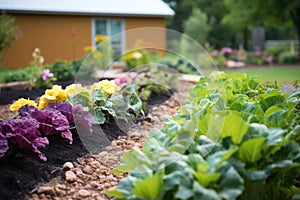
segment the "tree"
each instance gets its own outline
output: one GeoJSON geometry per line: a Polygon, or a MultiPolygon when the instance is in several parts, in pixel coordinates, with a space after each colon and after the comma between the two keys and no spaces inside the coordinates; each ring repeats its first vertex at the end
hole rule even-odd
{"type": "MultiPolygon", "coordinates": [[[[300,40],[300,1],[278,0],[263,0],[265,1],[257,0],[251,0],[253,1],[245,0],[238,0],[240,1],[232,0],[224,0],[225,5],[229,8],[229,13],[224,17],[223,22],[230,25],[236,29],[241,30],[246,27],[252,27],[256,26],[261,25],[268,27],[273,26],[293,25],[297,32],[299,42],[300,40]]],[[[299,44],[298,53],[300,57],[300,42],[299,44]]]]}
{"type": "Polygon", "coordinates": [[[207,21],[211,28],[208,34],[210,36],[206,39],[211,45],[216,48],[220,48],[224,46],[227,46],[231,37],[234,32],[232,32],[228,25],[221,23],[224,15],[228,12],[224,4],[223,0],[216,1],[206,0],[163,0],[169,4],[171,8],[175,11],[175,15],[167,20],[167,26],[168,28],[182,32],[184,31],[184,24],[187,19],[192,15],[192,10],[197,8],[207,15],[207,21]]]}
{"type": "Polygon", "coordinates": [[[2,13],[2,14],[0,17],[0,61],[2,60],[3,56],[3,51],[5,48],[9,48],[15,39],[16,40],[18,37],[17,28],[14,24],[15,19],[11,16],[8,15],[4,13],[2,13]]]}
{"type": "Polygon", "coordinates": [[[200,10],[201,9],[195,8],[197,9],[193,9],[192,14],[184,23],[184,33],[188,35],[198,42],[199,43],[203,45],[207,40],[207,38],[208,34],[211,29],[211,27],[208,23],[207,15],[200,10]]]}

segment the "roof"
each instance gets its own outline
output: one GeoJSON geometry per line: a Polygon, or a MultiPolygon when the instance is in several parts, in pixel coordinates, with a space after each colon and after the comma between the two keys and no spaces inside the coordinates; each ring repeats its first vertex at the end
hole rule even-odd
{"type": "Polygon", "coordinates": [[[5,10],[9,12],[34,13],[42,13],[65,14],[93,15],[120,16],[137,16],[135,15],[144,16],[163,16],[165,17],[174,15],[174,11],[165,3],[161,0],[0,0],[0,10],[5,10]]]}

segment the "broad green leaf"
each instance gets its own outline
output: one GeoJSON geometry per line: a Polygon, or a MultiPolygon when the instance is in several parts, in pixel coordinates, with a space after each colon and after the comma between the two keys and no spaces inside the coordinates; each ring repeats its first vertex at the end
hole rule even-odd
{"type": "Polygon", "coordinates": [[[163,185],[163,175],[159,173],[156,173],[156,174],[147,178],[143,180],[138,180],[134,182],[134,187],[132,191],[132,193],[141,198],[155,200],[159,197],[161,189],[162,189],[163,185]]]}
{"type": "MultiPolygon", "coordinates": [[[[222,129],[221,134],[221,138],[230,137],[233,142],[233,143],[237,144],[241,143],[242,140],[249,127],[249,124],[241,119],[240,117],[234,114],[229,114],[227,115],[226,115],[224,123],[222,129]]],[[[217,121],[213,123],[219,123],[217,121]]]]}
{"type": "Polygon", "coordinates": [[[286,100],[284,96],[280,95],[276,95],[274,96],[270,96],[266,98],[261,100],[260,103],[261,106],[264,111],[265,111],[269,108],[273,106],[282,104],[286,103],[286,100]]]}
{"type": "Polygon", "coordinates": [[[91,102],[90,101],[90,96],[88,92],[82,92],[78,94],[70,98],[69,98],[74,105],[79,104],[83,106],[84,107],[89,106],[91,102]]]}
{"type": "Polygon", "coordinates": [[[268,135],[268,131],[269,132],[267,127],[265,126],[267,125],[255,123],[251,123],[250,125],[249,132],[248,132],[250,137],[252,138],[253,136],[254,138],[261,137],[266,137],[268,135]]]}
{"type": "Polygon", "coordinates": [[[117,198],[118,199],[124,199],[124,196],[120,190],[116,189],[111,189],[113,190],[106,190],[104,193],[105,195],[117,198]]]}
{"type": "Polygon", "coordinates": [[[191,187],[188,187],[184,185],[179,185],[177,192],[175,193],[175,197],[176,199],[187,200],[191,198],[192,196],[193,198],[193,191],[191,187]]]}
{"type": "Polygon", "coordinates": [[[201,172],[195,172],[194,175],[195,177],[202,186],[206,187],[212,183],[218,181],[221,175],[218,173],[201,172]]]}
{"type": "Polygon", "coordinates": [[[134,148],[131,151],[127,152],[124,153],[121,158],[122,163],[114,169],[114,173],[117,174],[122,174],[129,171],[134,169],[135,168],[139,168],[145,170],[145,167],[151,168],[151,160],[149,160],[145,154],[138,149],[134,148]]]}
{"type": "Polygon", "coordinates": [[[258,138],[250,139],[248,140],[243,143],[242,144],[239,149],[238,154],[239,159],[245,162],[253,163],[262,158],[262,144],[264,143],[265,139],[264,137],[260,137],[258,138]]]}
{"type": "Polygon", "coordinates": [[[237,198],[242,193],[244,188],[243,184],[244,182],[242,178],[238,173],[233,167],[230,167],[226,172],[223,176],[222,174],[220,185],[219,183],[219,195],[223,198],[221,199],[233,200],[237,198]]]}
{"type": "Polygon", "coordinates": [[[208,189],[202,186],[196,181],[194,181],[193,186],[193,199],[196,200],[204,199],[207,200],[221,200],[221,199],[218,195],[215,190],[211,189],[208,189]]]}
{"type": "Polygon", "coordinates": [[[105,103],[107,98],[106,93],[100,91],[103,89],[95,89],[97,90],[93,90],[92,95],[92,99],[93,103],[97,105],[98,106],[103,106],[105,103]]]}
{"type": "Polygon", "coordinates": [[[265,118],[264,116],[265,122],[265,124],[269,127],[281,127],[285,125],[286,117],[286,111],[276,106],[272,106],[274,107],[270,107],[265,113],[265,118]]]}
{"type": "Polygon", "coordinates": [[[234,93],[235,92],[236,93],[241,91],[243,87],[243,83],[241,79],[239,78],[235,78],[237,79],[233,79],[232,84],[234,93]]]}
{"type": "Polygon", "coordinates": [[[214,168],[217,169],[232,156],[237,152],[238,148],[239,147],[232,147],[232,149],[227,150],[219,151],[211,155],[206,159],[207,163],[209,163],[210,168],[214,168]]]}
{"type": "Polygon", "coordinates": [[[300,139],[300,125],[297,125],[295,128],[286,135],[286,138],[290,140],[294,140],[296,141],[300,139]]]}
{"type": "Polygon", "coordinates": [[[102,111],[101,107],[94,107],[93,109],[92,107],[92,112],[94,119],[94,123],[100,124],[104,124],[106,120],[105,117],[104,113],[102,111]]]}

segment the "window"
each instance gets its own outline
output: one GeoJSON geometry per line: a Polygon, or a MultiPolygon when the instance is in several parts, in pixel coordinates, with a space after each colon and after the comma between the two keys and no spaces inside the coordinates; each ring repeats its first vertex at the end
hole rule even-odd
{"type": "Polygon", "coordinates": [[[111,41],[112,49],[113,47],[115,53],[114,54],[115,57],[119,57],[124,51],[125,43],[125,39],[123,31],[124,31],[124,21],[120,19],[94,19],[93,22],[93,28],[92,32],[93,42],[96,35],[100,34],[102,35],[106,35],[110,37],[111,37],[111,41]],[[121,33],[123,34],[118,34],[121,33]]]}

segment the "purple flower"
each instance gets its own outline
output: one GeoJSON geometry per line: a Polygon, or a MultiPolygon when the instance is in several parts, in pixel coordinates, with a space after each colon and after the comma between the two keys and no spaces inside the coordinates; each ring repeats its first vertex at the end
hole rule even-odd
{"type": "Polygon", "coordinates": [[[48,108],[52,108],[57,110],[61,112],[61,114],[63,114],[67,119],[69,123],[70,124],[74,123],[74,121],[72,111],[72,105],[68,103],[56,102],[58,103],[48,103],[48,108]]]}
{"type": "Polygon", "coordinates": [[[13,119],[2,121],[0,123],[0,158],[3,157],[8,150],[11,145],[14,150],[23,152],[24,154],[24,150],[31,151],[37,154],[40,159],[46,161],[45,155],[41,153],[38,149],[40,147],[46,147],[49,143],[47,138],[41,136],[41,134],[38,129],[39,128],[39,124],[35,119],[31,118],[24,117],[19,119],[13,119]]]}
{"type": "Polygon", "coordinates": [[[70,124],[74,124],[76,125],[76,129],[80,131],[84,131],[88,133],[88,134],[92,134],[92,130],[93,116],[87,111],[85,111],[81,105],[77,105],[72,107],[70,104],[66,103],[49,103],[48,106],[50,108],[56,109],[60,111],[68,120],[70,124]]]}
{"type": "Polygon", "coordinates": [[[73,140],[72,138],[72,134],[69,129],[69,123],[66,117],[59,111],[55,109],[49,108],[44,108],[46,109],[38,110],[36,111],[31,114],[31,117],[35,119],[39,122],[40,126],[39,129],[43,136],[56,135],[56,134],[61,135],[61,137],[65,139],[66,139],[71,145],[73,140]]]}
{"type": "Polygon", "coordinates": [[[41,73],[41,77],[43,81],[45,81],[49,78],[52,78],[54,76],[53,73],[51,73],[49,69],[45,69],[47,70],[43,70],[41,73]]]}

